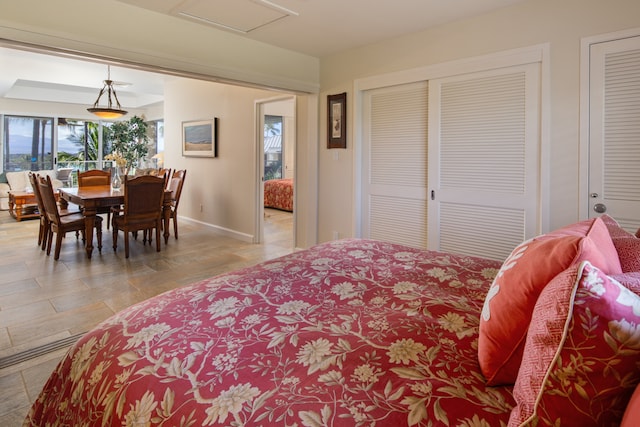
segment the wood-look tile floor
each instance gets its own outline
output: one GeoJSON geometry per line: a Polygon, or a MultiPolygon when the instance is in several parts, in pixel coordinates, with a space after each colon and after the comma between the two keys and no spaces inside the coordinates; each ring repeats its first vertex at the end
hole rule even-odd
{"type": "MultiPolygon", "coordinates": [[[[143,245],[141,240],[131,240],[130,258],[125,260],[122,234],[118,238],[119,248],[114,253],[110,231],[104,230],[102,254],[95,249],[91,260],[87,259],[81,243],[71,232],[64,238],[60,259],[56,261],[37,247],[38,220],[26,220],[17,223],[6,211],[0,211],[0,360],[8,360],[65,339],[69,339],[90,329],[113,314],[133,304],[168,290],[219,274],[293,252],[292,213],[265,208],[265,243],[251,244],[220,235],[210,228],[186,221],[179,222],[179,239],[175,240],[172,234],[167,245],[163,244],[161,252],[156,252],[155,245],[143,245]]],[[[0,426],[9,427],[20,426],[31,404],[36,398],[49,375],[69,347],[65,346],[9,365],[0,370],[0,426]]]]}

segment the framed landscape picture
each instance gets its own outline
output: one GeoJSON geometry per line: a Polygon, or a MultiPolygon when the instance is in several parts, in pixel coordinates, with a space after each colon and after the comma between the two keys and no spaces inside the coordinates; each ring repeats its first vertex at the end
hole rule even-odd
{"type": "Polygon", "coordinates": [[[218,117],[211,120],[189,121],[182,123],[182,140],[183,138],[182,150],[183,156],[204,157],[217,157],[217,133],[218,117]]]}
{"type": "Polygon", "coordinates": [[[346,148],[346,92],[335,95],[328,95],[327,100],[327,149],[338,148],[346,148]]]}

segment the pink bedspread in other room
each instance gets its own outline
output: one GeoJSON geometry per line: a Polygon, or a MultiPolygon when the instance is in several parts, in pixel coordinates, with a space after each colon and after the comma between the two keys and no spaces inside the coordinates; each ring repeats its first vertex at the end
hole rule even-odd
{"type": "Polygon", "coordinates": [[[268,180],[264,182],[264,207],[274,208],[292,212],[293,210],[293,179],[274,179],[272,180],[268,180]]]}

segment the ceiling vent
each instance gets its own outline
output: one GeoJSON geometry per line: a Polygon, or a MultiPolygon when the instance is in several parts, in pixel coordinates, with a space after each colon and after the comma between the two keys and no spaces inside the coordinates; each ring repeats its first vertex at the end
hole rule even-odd
{"type": "Polygon", "coordinates": [[[268,0],[191,0],[181,4],[171,12],[175,15],[239,33],[246,34],[290,16],[298,16],[298,13],[268,0]]]}

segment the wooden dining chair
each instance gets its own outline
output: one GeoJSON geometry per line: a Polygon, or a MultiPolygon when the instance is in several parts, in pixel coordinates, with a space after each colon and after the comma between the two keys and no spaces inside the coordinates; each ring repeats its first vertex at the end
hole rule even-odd
{"type": "Polygon", "coordinates": [[[159,253],[161,249],[160,234],[162,223],[162,211],[165,186],[164,178],[147,175],[130,178],[125,177],[124,186],[124,209],[113,211],[112,227],[113,243],[113,250],[117,250],[118,231],[123,230],[125,246],[125,257],[129,258],[129,234],[134,232],[156,230],[156,248],[159,253]]]}
{"type": "Polygon", "coordinates": [[[41,197],[36,174],[30,172],[28,175],[30,183],[34,193],[38,207],[39,215],[39,221],[40,221],[38,237],[38,246],[40,246],[42,250],[45,250],[49,227],[48,220],[45,211],[44,205],[41,197]]]}
{"type": "MultiPolygon", "coordinates": [[[[53,236],[54,232],[56,235],[56,244],[54,254],[54,259],[58,260],[60,255],[62,240],[69,231],[80,231],[85,241],[85,217],[80,213],[72,213],[65,215],[61,215],[58,208],[50,176],[44,177],[40,176],[37,178],[39,191],[48,223],[46,254],[50,256],[53,236]]],[[[102,218],[97,216],[95,219],[96,234],[98,246],[98,250],[101,251],[102,245],[102,218]]]]}
{"type": "Polygon", "coordinates": [[[170,180],[169,179],[168,188],[172,192],[171,199],[171,203],[170,218],[173,220],[174,236],[176,240],[178,237],[178,226],[177,215],[178,207],[184,183],[186,176],[186,170],[175,170],[170,180]]]}
{"type": "MultiPolygon", "coordinates": [[[[98,169],[93,169],[82,172],[78,172],[78,187],[100,186],[107,185],[111,185],[111,170],[106,171],[98,169]]],[[[111,207],[102,207],[97,210],[97,214],[107,214],[107,229],[109,229],[111,211],[111,207]]]]}
{"type": "MultiPolygon", "coordinates": [[[[29,172],[28,176],[36,201],[38,208],[40,224],[39,226],[38,241],[38,246],[40,246],[42,250],[46,249],[47,240],[49,228],[49,221],[46,214],[38,183],[38,175],[32,172],[29,172]]],[[[80,212],[77,210],[62,209],[58,207],[59,216],[65,216],[80,212]]]]}
{"type": "Polygon", "coordinates": [[[107,185],[111,185],[111,170],[106,171],[98,169],[93,169],[85,171],[81,172],[78,172],[78,186],[81,187],[94,186],[107,185]]]}

